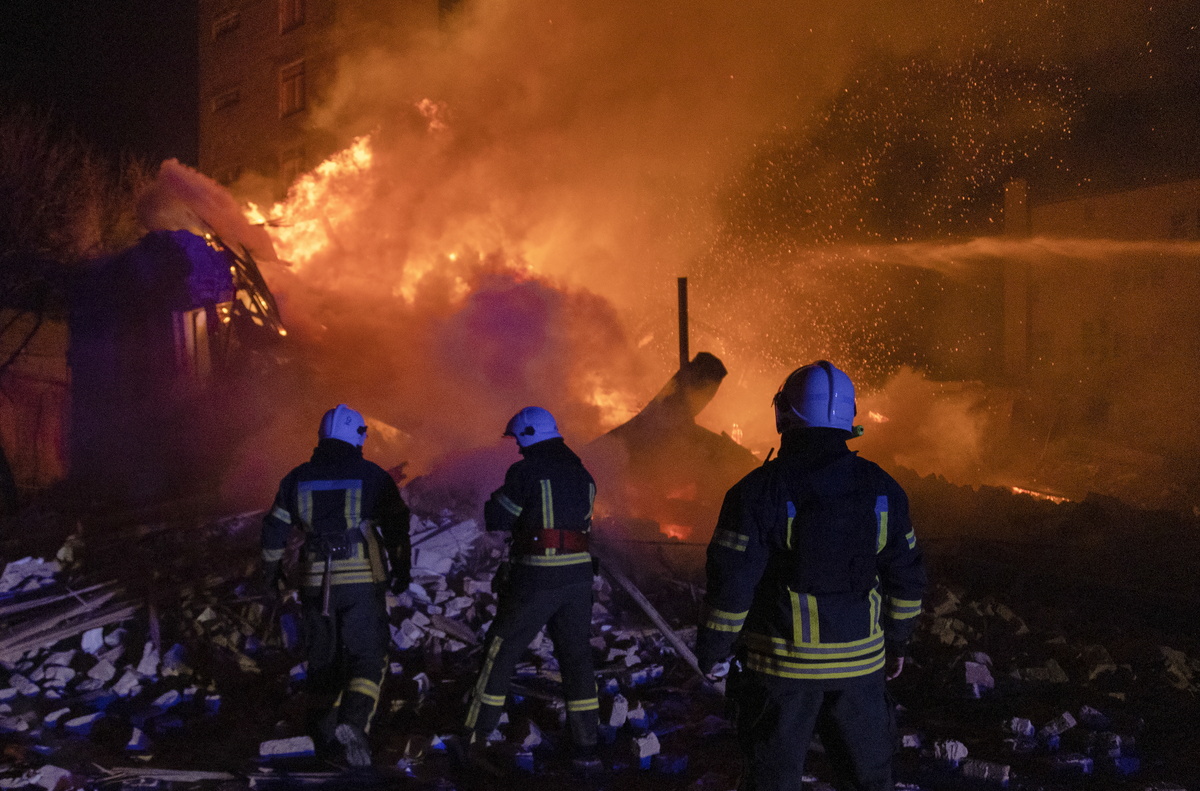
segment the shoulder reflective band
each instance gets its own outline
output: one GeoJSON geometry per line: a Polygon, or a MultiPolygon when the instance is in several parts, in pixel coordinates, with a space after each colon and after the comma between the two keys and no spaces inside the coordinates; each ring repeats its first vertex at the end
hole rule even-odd
{"type": "Polygon", "coordinates": [[[748,537],[730,530],[724,529],[716,529],[712,540],[714,544],[736,551],[745,551],[748,544],[748,537]]]}
{"type": "Polygon", "coordinates": [[[876,498],[875,512],[878,526],[877,553],[882,552],[886,546],[887,540],[888,512],[888,498],[885,494],[876,498]]]}
{"type": "Polygon", "coordinates": [[[515,503],[508,497],[498,491],[495,495],[496,502],[503,508],[514,516],[520,516],[523,510],[523,508],[515,503]]]}
{"type": "Polygon", "coordinates": [[[886,614],[891,618],[895,620],[905,620],[913,618],[919,615],[922,608],[922,604],[921,600],[906,600],[889,596],[885,598],[886,610],[886,614]]]}
{"type": "Polygon", "coordinates": [[[735,633],[740,631],[748,614],[748,611],[737,613],[725,611],[715,608],[709,608],[704,626],[712,630],[735,633]]]}
{"type": "Polygon", "coordinates": [[[271,517],[285,524],[291,525],[292,521],[291,516],[287,510],[280,506],[276,506],[270,513],[271,517]]]}

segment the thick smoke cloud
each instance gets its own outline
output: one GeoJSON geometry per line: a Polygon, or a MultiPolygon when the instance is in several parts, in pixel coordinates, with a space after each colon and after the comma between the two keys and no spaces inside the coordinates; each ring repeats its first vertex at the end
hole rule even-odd
{"type": "Polygon", "coordinates": [[[341,31],[346,46],[323,102],[311,113],[314,129],[344,143],[371,134],[371,168],[321,199],[330,242],[306,262],[267,273],[315,369],[304,398],[308,418],[332,401],[355,400],[383,424],[396,427],[385,455],[424,468],[438,455],[492,442],[507,415],[527,402],[551,406],[579,438],[591,438],[608,425],[598,402],[615,398],[624,411],[648,399],[674,368],[674,276],[690,275],[693,283],[693,350],[708,349],[723,357],[733,373],[701,421],[718,431],[739,429],[757,451],[772,443],[767,403],[779,380],[796,365],[821,355],[836,360],[871,389],[884,385],[938,331],[919,311],[939,306],[922,282],[953,276],[943,250],[909,248],[907,261],[882,265],[878,249],[762,250],[722,234],[719,200],[771,138],[813,128],[834,97],[854,89],[847,79],[873,53],[955,63],[985,57],[1036,67],[1101,72],[1101,58],[1120,59],[1141,48],[1164,14],[1121,4],[1019,0],[982,3],[853,2],[848,4],[575,2],[564,0],[465,1],[437,27],[418,25],[404,10],[341,31]]]}

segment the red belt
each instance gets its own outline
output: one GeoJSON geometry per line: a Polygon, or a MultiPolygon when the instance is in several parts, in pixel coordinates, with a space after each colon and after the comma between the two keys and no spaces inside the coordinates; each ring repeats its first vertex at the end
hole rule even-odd
{"type": "Polygon", "coordinates": [[[531,534],[522,535],[515,543],[516,554],[531,555],[547,555],[560,554],[566,552],[588,552],[588,533],[577,530],[544,529],[535,531],[531,534]]]}

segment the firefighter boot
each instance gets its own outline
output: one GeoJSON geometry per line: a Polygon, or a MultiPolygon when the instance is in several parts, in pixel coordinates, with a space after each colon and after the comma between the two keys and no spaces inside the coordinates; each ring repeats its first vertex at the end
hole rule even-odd
{"type": "Polygon", "coordinates": [[[335,737],[338,743],[342,745],[346,761],[351,767],[358,768],[370,767],[372,762],[369,745],[365,733],[355,726],[347,723],[340,723],[335,730],[335,737]]]}

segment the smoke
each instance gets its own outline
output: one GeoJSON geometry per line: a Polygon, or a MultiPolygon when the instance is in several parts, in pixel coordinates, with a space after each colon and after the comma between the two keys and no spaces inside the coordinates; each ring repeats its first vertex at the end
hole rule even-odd
{"type": "MultiPolygon", "coordinates": [[[[409,460],[419,473],[443,456],[493,442],[510,413],[533,402],[557,412],[570,440],[590,439],[649,398],[674,368],[673,277],[689,274],[693,287],[693,350],[707,349],[723,357],[732,374],[701,420],[716,431],[739,432],[760,452],[773,441],[767,402],[782,377],[798,364],[827,356],[872,391],[939,348],[948,371],[975,370],[996,351],[993,338],[970,337],[961,316],[943,309],[961,296],[973,310],[984,286],[957,271],[990,255],[962,245],[801,249],[784,238],[765,254],[749,233],[722,234],[729,191],[743,181],[748,167],[774,167],[761,153],[783,135],[804,143],[829,115],[831,100],[856,90],[851,76],[868,57],[947,63],[1019,64],[1033,74],[1066,74],[1102,54],[1128,53],[1160,19],[1150,11],[1070,0],[850,4],[575,2],[568,0],[467,0],[436,28],[394,8],[339,30],[342,55],[310,120],[313,133],[345,144],[369,134],[369,154],[295,184],[288,206],[307,205],[302,216],[279,206],[263,214],[284,220],[272,235],[291,268],[264,268],[308,366],[303,386],[279,392],[289,436],[338,400],[357,404],[376,421],[385,461],[409,460]],[[282,236],[304,229],[316,234],[286,250],[282,236]]],[[[977,443],[957,452],[943,439],[955,431],[979,435],[970,396],[961,395],[943,412],[916,409],[923,398],[898,396],[901,414],[926,421],[910,463],[967,472],[976,463],[977,443]]],[[[1017,131],[1046,122],[1006,107],[972,122],[1017,131]]],[[[870,162],[833,171],[843,179],[871,176],[870,162]]],[[[989,163],[1006,164],[1021,154],[998,145],[989,163]]],[[[891,385],[903,393],[922,393],[908,373],[891,385]]],[[[888,119],[857,119],[867,138],[888,119]]],[[[255,449],[282,447],[265,436],[282,430],[268,425],[255,449]]],[[[976,170],[940,183],[970,188],[976,170]]],[[[768,223],[788,220],[769,204],[768,223]]],[[[793,201],[783,211],[806,211],[793,201]]]]}

